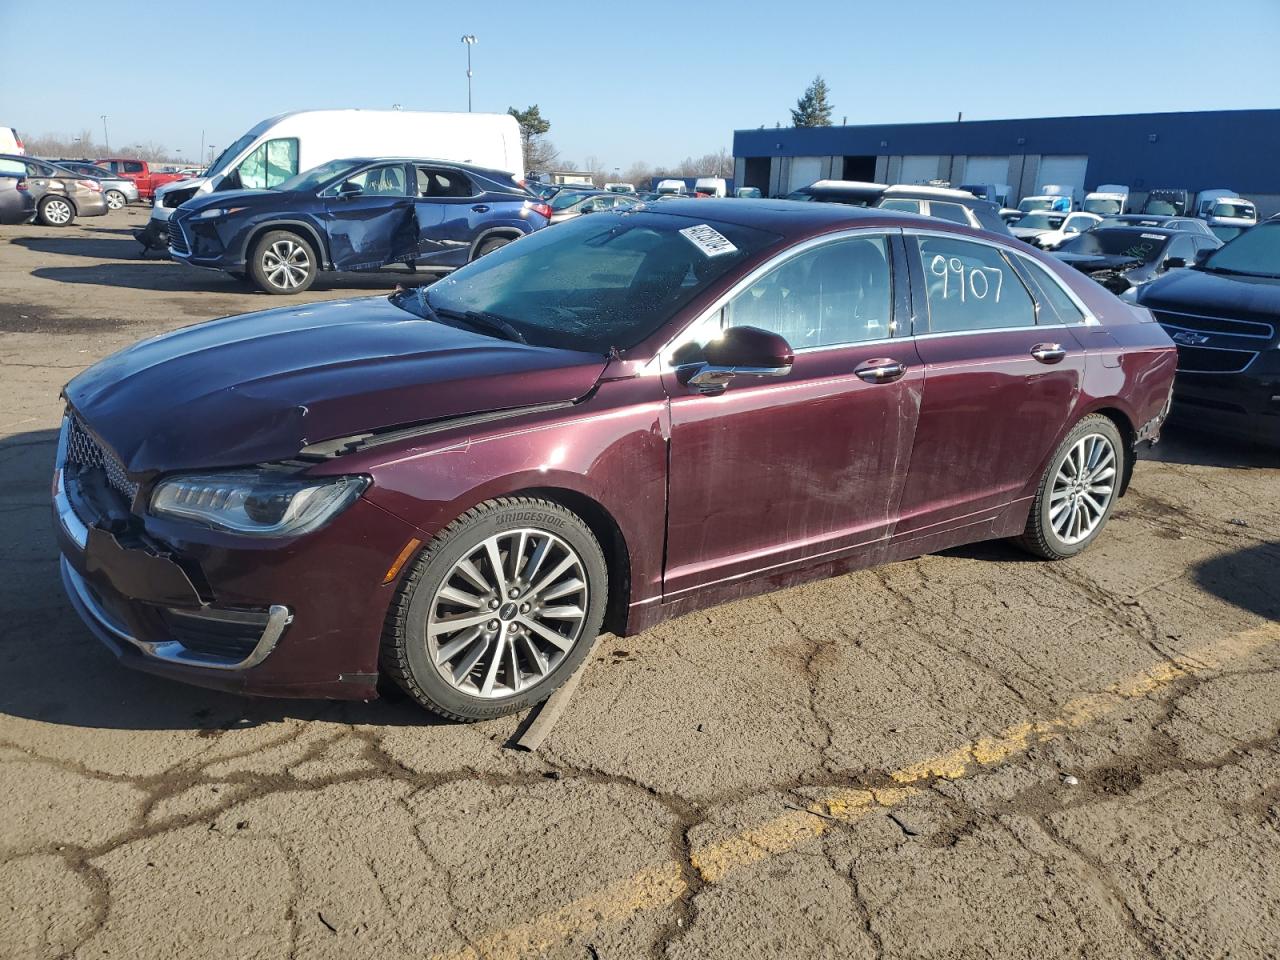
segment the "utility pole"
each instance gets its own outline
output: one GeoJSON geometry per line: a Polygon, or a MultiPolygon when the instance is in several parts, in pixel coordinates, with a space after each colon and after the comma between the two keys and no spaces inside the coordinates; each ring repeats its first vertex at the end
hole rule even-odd
{"type": "Polygon", "coordinates": [[[468,112],[472,112],[472,78],[473,74],[471,64],[471,48],[477,41],[476,35],[471,34],[461,36],[461,41],[466,46],[467,54],[467,69],[466,74],[467,78],[468,98],[468,112]]]}
{"type": "Polygon", "coordinates": [[[100,115],[100,119],[102,120],[104,128],[104,137],[106,151],[109,155],[110,151],[109,138],[107,124],[108,115],[100,115]]]}
{"type": "Polygon", "coordinates": [[[202,129],[200,152],[197,155],[197,163],[202,162],[205,155],[205,130],[202,129]]]}

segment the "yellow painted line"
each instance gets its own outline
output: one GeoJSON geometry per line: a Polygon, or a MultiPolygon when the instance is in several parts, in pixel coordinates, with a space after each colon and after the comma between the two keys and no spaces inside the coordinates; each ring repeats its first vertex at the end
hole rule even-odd
{"type": "MultiPolygon", "coordinates": [[[[828,832],[839,821],[850,823],[903,803],[924,790],[912,785],[936,777],[956,779],[1007,760],[1026,751],[1031,746],[1087,726],[1186,675],[1217,670],[1280,639],[1280,624],[1273,623],[1229,636],[1153,666],[1113,685],[1106,691],[1070,700],[1056,719],[1021,723],[956,749],[897,770],[890,777],[899,786],[878,789],[854,788],[831,790],[806,810],[793,810],[702,849],[691,858],[704,883],[717,883],[733,872],[794,849],[828,832]]],[[[687,890],[679,865],[672,863],[638,872],[599,891],[526,921],[487,935],[458,953],[437,955],[433,960],[508,960],[541,955],[553,947],[605,925],[621,923],[642,912],[671,905],[687,890]]]]}

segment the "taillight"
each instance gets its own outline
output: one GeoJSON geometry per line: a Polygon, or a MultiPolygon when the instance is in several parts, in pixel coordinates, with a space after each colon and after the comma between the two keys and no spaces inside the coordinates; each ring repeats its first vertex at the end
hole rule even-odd
{"type": "Polygon", "coordinates": [[[85,179],[76,181],[77,185],[92,192],[101,192],[102,190],[101,184],[98,181],[85,179]]]}
{"type": "Polygon", "coordinates": [[[19,191],[28,191],[29,187],[28,183],[25,177],[17,180],[14,188],[19,191]]]}
{"type": "Polygon", "coordinates": [[[539,202],[531,205],[531,209],[536,213],[537,213],[548,219],[552,217],[553,211],[549,204],[539,202]]]}

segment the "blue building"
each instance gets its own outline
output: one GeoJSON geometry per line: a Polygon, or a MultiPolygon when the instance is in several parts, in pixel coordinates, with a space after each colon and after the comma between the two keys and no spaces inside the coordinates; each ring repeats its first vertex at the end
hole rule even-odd
{"type": "Polygon", "coordinates": [[[1280,149],[1280,110],[1240,110],[952,122],[739,130],[734,135],[735,179],[739,185],[759,187],[767,196],[782,195],[821,178],[914,184],[943,179],[953,184],[1010,184],[1013,201],[1037,193],[1045,183],[1068,184],[1084,192],[1107,182],[1131,187],[1131,204],[1140,204],[1148,190],[1167,186],[1192,190],[1229,188],[1258,203],[1260,216],[1280,212],[1280,167],[1274,160],[1280,149]]]}

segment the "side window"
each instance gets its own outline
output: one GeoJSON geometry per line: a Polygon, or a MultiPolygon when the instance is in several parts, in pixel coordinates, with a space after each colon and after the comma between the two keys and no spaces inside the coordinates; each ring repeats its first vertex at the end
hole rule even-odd
{"type": "Polygon", "coordinates": [[[27,176],[27,170],[25,164],[20,161],[5,159],[0,159],[0,174],[12,175],[20,178],[27,176]]]}
{"type": "Polygon", "coordinates": [[[405,168],[400,164],[390,164],[367,169],[345,181],[354,183],[362,188],[365,196],[406,196],[405,168]]]}
{"type": "Polygon", "coordinates": [[[907,199],[886,199],[879,204],[880,208],[885,209],[902,211],[915,213],[919,213],[921,208],[920,201],[907,199]]]}
{"type": "Polygon", "coordinates": [[[144,167],[142,163],[135,161],[126,161],[123,165],[125,173],[141,173],[144,171],[144,167]]]}
{"type": "Polygon", "coordinates": [[[957,203],[930,201],[930,215],[934,217],[969,226],[969,221],[966,208],[962,205],[957,203]]]}
{"type": "Polygon", "coordinates": [[[467,198],[475,196],[477,192],[468,177],[455,170],[440,168],[418,168],[418,192],[420,196],[436,198],[467,198]]]}
{"type": "Polygon", "coordinates": [[[1001,252],[993,246],[957,239],[921,236],[918,245],[927,292],[930,332],[958,332],[1034,325],[1036,320],[1035,304],[1030,294],[1001,252]]]}
{"type": "Polygon", "coordinates": [[[1174,258],[1180,258],[1189,264],[1194,261],[1195,247],[1192,236],[1189,234],[1174,236],[1165,254],[1165,259],[1174,258]]]}
{"type": "Polygon", "coordinates": [[[298,142],[296,138],[283,138],[266,142],[257,148],[243,160],[238,169],[242,189],[261,189],[275,187],[298,173],[298,142]]]}
{"type": "Polygon", "coordinates": [[[891,336],[892,311],[891,271],[886,238],[878,236],[852,238],[828,243],[787,260],[730,301],[725,310],[725,326],[755,326],[782,335],[794,349],[857,343],[891,336]]]}
{"type": "MultiPolygon", "coordinates": [[[[1082,323],[1087,316],[1063,288],[1062,283],[1038,263],[1021,256],[1018,263],[1029,273],[1056,314],[1065,323],[1082,323]]],[[[1041,322],[1047,322],[1052,318],[1041,316],[1041,322]]]]}

